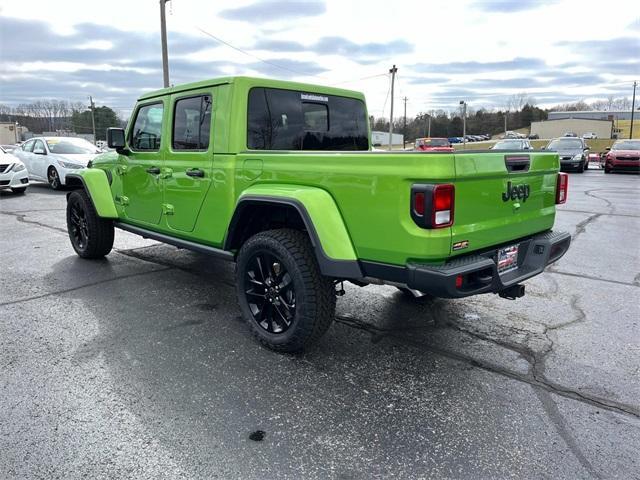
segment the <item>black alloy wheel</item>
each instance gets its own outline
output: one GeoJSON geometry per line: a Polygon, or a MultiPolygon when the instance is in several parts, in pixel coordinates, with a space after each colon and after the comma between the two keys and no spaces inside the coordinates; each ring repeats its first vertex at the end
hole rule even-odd
{"type": "Polygon", "coordinates": [[[270,252],[260,251],[253,255],[248,261],[245,276],[244,288],[250,310],[254,320],[259,327],[272,334],[281,334],[287,331],[291,326],[295,317],[296,305],[296,292],[291,276],[284,266],[281,260],[270,252]]]}
{"type": "Polygon", "coordinates": [[[87,217],[86,213],[81,202],[74,202],[69,205],[69,234],[73,245],[78,250],[85,250],[88,244],[89,238],[89,233],[87,217]]]}
{"type": "Polygon", "coordinates": [[[288,229],[278,229],[259,232],[248,239],[242,245],[236,259],[236,288],[240,310],[251,332],[262,345],[279,352],[298,352],[317,342],[334,320],[336,299],[334,279],[322,275],[309,237],[306,232],[288,229]]]}
{"type": "Polygon", "coordinates": [[[114,240],[114,229],[113,220],[99,217],[89,196],[83,189],[73,190],[68,196],[66,216],[67,216],[67,229],[72,247],[81,258],[92,259],[102,258],[111,251],[114,240]]]}

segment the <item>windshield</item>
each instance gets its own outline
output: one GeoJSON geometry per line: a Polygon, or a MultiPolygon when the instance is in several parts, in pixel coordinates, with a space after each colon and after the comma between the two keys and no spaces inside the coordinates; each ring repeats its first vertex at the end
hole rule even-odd
{"type": "Polygon", "coordinates": [[[502,140],[504,141],[499,141],[494,145],[493,149],[507,150],[512,149],[516,149],[518,150],[523,149],[523,142],[519,140],[502,140]]]}
{"type": "Polygon", "coordinates": [[[582,149],[582,141],[575,139],[560,139],[556,140],[552,140],[547,147],[548,150],[577,150],[582,149]]]}
{"type": "Polygon", "coordinates": [[[621,141],[617,142],[612,146],[612,150],[640,150],[640,140],[627,140],[625,141],[621,141]]]}
{"type": "Polygon", "coordinates": [[[416,142],[416,146],[435,147],[450,147],[450,143],[447,139],[439,138],[426,138],[424,139],[418,139],[416,142]]]}
{"type": "Polygon", "coordinates": [[[84,139],[76,138],[57,138],[46,140],[48,146],[51,153],[58,154],[92,154],[99,153],[98,149],[92,144],[84,139]]]}

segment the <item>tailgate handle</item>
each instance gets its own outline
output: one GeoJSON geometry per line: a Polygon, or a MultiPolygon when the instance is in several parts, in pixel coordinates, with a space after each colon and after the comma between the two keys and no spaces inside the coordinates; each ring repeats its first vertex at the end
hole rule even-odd
{"type": "Polygon", "coordinates": [[[530,159],[529,155],[505,155],[505,165],[508,172],[528,172],[530,167],[530,159]]]}

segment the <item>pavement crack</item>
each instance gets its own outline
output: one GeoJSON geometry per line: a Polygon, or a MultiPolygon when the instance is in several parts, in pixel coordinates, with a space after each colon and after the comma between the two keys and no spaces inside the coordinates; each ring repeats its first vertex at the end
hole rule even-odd
{"type": "Polygon", "coordinates": [[[67,230],[49,225],[36,221],[32,220],[28,220],[24,217],[28,216],[24,213],[18,213],[8,212],[2,211],[0,214],[10,216],[16,218],[18,222],[35,225],[40,227],[62,233],[68,235],[67,230]]]}
{"type": "Polygon", "coordinates": [[[572,241],[575,241],[580,235],[584,233],[588,225],[596,220],[604,214],[600,213],[596,213],[591,215],[586,219],[576,225],[576,228],[573,236],[572,241]]]}
{"type": "Polygon", "coordinates": [[[51,296],[60,295],[90,287],[120,280],[145,275],[170,270],[173,268],[167,267],[169,268],[156,269],[144,272],[140,272],[118,276],[111,278],[93,282],[83,284],[78,286],[33,296],[10,301],[6,302],[0,303],[0,307],[12,305],[32,301],[51,296]]]}
{"type": "Polygon", "coordinates": [[[608,214],[615,214],[615,208],[611,201],[606,198],[604,198],[594,194],[593,192],[597,192],[603,190],[601,189],[593,189],[585,191],[584,190],[584,194],[592,198],[605,202],[607,207],[609,210],[608,214]]]}
{"type": "Polygon", "coordinates": [[[482,360],[432,344],[417,341],[411,337],[399,335],[402,329],[388,329],[380,328],[370,323],[354,317],[338,315],[334,318],[337,322],[349,327],[361,330],[371,334],[373,338],[390,338],[394,340],[421,350],[426,350],[448,358],[468,364],[487,371],[501,375],[563,397],[620,414],[631,416],[640,420],[640,410],[635,406],[586,394],[551,381],[544,377],[545,358],[553,349],[554,344],[551,338],[545,349],[539,352],[535,352],[527,347],[499,341],[474,332],[475,336],[463,329],[459,329],[465,333],[486,340],[519,353],[528,360],[531,366],[529,372],[525,374],[482,360]]]}
{"type": "MultiPolygon", "coordinates": [[[[599,212],[594,212],[585,210],[581,210],[562,208],[558,208],[558,212],[583,213],[590,214],[597,213],[599,212]]],[[[619,217],[640,218],[640,215],[627,214],[615,213],[603,212],[608,216],[619,217]]]]}
{"type": "Polygon", "coordinates": [[[556,430],[567,446],[573,455],[583,467],[586,470],[595,478],[602,478],[600,475],[586,457],[575,438],[571,433],[566,421],[564,417],[561,413],[556,403],[548,392],[540,389],[534,389],[534,392],[540,401],[547,416],[553,424],[556,430]]]}
{"type": "Polygon", "coordinates": [[[558,270],[555,265],[552,265],[546,269],[546,272],[556,274],[574,277],[597,281],[605,282],[615,284],[635,287],[636,286],[640,286],[640,273],[635,277],[633,283],[610,279],[602,278],[590,275],[584,274],[580,274],[558,270]]]}

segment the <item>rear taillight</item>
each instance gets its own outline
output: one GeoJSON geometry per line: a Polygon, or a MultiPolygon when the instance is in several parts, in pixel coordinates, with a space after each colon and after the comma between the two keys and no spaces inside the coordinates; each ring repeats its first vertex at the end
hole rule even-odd
{"type": "Polygon", "coordinates": [[[556,194],[556,204],[562,204],[566,203],[568,192],[568,174],[564,173],[558,173],[557,181],[556,194]]]}
{"type": "Polygon", "coordinates": [[[453,184],[417,184],[412,186],[411,199],[411,216],[418,225],[424,228],[445,228],[453,225],[454,219],[454,210],[455,188],[453,184]]]}

